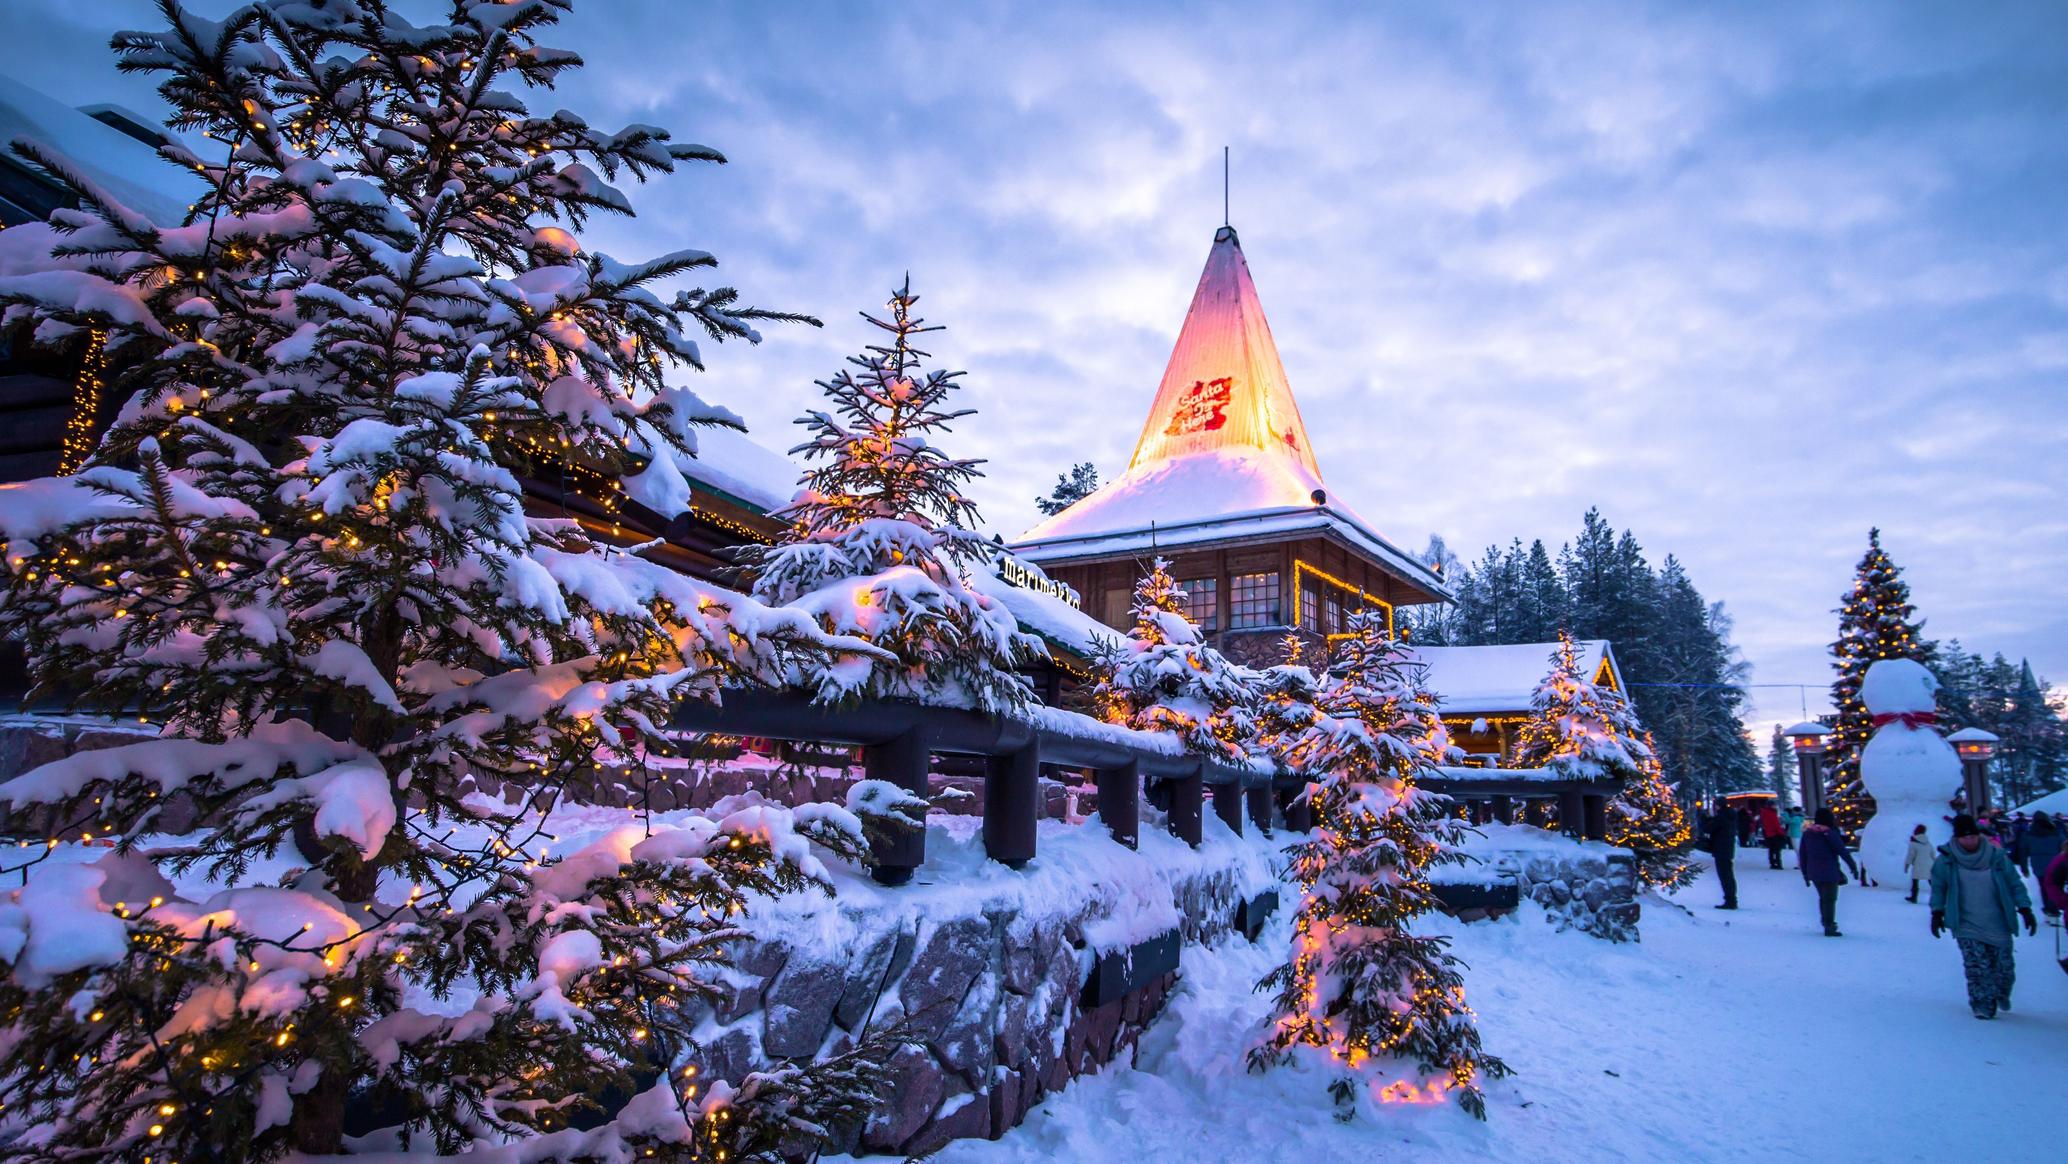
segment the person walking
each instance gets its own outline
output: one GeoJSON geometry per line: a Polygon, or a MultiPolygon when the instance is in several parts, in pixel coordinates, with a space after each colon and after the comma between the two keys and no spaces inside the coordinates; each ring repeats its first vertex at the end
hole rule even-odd
{"type": "Polygon", "coordinates": [[[2050,916],[2058,917],[2068,910],[2068,848],[2064,848],[2048,865],[2039,878],[2041,890],[2042,909],[2050,916]]]}
{"type": "Polygon", "coordinates": [[[1774,804],[1768,803],[1762,805],[1758,811],[1758,824],[1761,837],[1768,854],[1770,869],[1779,870],[1784,868],[1781,854],[1787,843],[1787,831],[1774,804]]]}
{"type": "Polygon", "coordinates": [[[2043,811],[2035,814],[2024,832],[2015,843],[2012,852],[2013,866],[2037,879],[2041,877],[2052,860],[2063,848],[2063,833],[2050,815],[2043,811]]]}
{"type": "Polygon", "coordinates": [[[1854,877],[1861,877],[1860,868],[1838,830],[1832,809],[1818,809],[1813,823],[1806,827],[1798,853],[1798,864],[1806,885],[1814,886],[1817,892],[1820,918],[1825,937],[1843,936],[1837,925],[1835,915],[1838,890],[1847,880],[1844,870],[1850,868],[1854,877]]]}
{"type": "Polygon", "coordinates": [[[1796,848],[1799,843],[1805,824],[1805,818],[1801,807],[1791,806],[1783,815],[1788,841],[1788,847],[1792,850],[1796,848]]]}
{"type": "Polygon", "coordinates": [[[1909,839],[1904,862],[1904,870],[1910,879],[1910,891],[1906,900],[1912,904],[1918,901],[1921,881],[1927,888],[1930,884],[1931,870],[1936,858],[1936,850],[1929,839],[1926,825],[1918,823],[1909,839]]]}
{"type": "Polygon", "coordinates": [[[1734,868],[1734,861],[1739,829],[1737,815],[1721,805],[1718,811],[1711,816],[1703,841],[1705,850],[1713,857],[1717,876],[1723,892],[1723,902],[1715,908],[1727,910],[1737,910],[1737,885],[1734,868]]]}
{"type": "Polygon", "coordinates": [[[2038,931],[2028,892],[2001,847],[1985,843],[1975,818],[1962,813],[1953,821],[1953,840],[1940,848],[1931,873],[1931,933],[1934,938],[1951,929],[1960,950],[1971,1010],[1977,1019],[1990,1020],[2010,1010],[2015,974],[2012,945],[2015,925],[2021,919],[2029,936],[2038,931]]]}
{"type": "Polygon", "coordinates": [[[1738,836],[1739,847],[1752,847],[1753,841],[1755,818],[1749,807],[1741,805],[1735,808],[1738,836]]]}

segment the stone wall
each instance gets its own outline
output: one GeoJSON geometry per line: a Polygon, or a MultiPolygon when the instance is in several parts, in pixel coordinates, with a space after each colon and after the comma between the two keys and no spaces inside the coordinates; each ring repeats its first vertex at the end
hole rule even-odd
{"type": "Polygon", "coordinates": [[[1535,850],[1501,853],[1494,859],[1495,874],[1515,879],[1523,899],[1534,903],[1558,930],[1575,929],[1607,941],[1638,941],[1639,906],[1635,859],[1630,853],[1596,844],[1574,845],[1568,851],[1535,850]]]}
{"type": "Polygon", "coordinates": [[[1030,1108],[1070,1079],[1132,1055],[1138,1039],[1161,1009],[1178,973],[1151,974],[1115,999],[1101,1002],[1087,995],[1086,978],[1100,955],[1120,954],[1175,928],[1187,944],[1243,940],[1235,930],[1238,906],[1267,886],[1263,842],[1238,840],[1221,828],[1197,851],[1167,836],[1145,835],[1140,854],[1121,849],[1097,827],[1043,826],[1044,849],[1067,848],[1019,872],[970,866],[959,830],[932,829],[928,859],[937,881],[893,890],[843,883],[837,896],[799,914],[792,898],[749,922],[760,937],[741,951],[726,998],[698,1017],[695,1032],[710,1074],[735,1081],[759,1063],[836,1051],[858,1032],[904,1021],[919,1040],[895,1058],[883,1108],[842,1152],[922,1154],[960,1137],[996,1137],[1021,1122],[1030,1108]]]}

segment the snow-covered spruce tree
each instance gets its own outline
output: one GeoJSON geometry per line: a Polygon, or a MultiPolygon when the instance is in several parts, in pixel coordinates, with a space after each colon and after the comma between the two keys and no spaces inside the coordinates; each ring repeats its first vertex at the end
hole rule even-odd
{"type": "Polygon", "coordinates": [[[966,585],[966,569],[995,555],[995,546],[974,531],[978,510],[961,488],[980,474],[980,461],[950,457],[933,442],[970,410],[949,410],[948,399],[961,373],[920,367],[929,354],[913,346],[917,336],[936,330],[912,313],[918,300],[908,280],[889,299],[890,318],[862,317],[891,338],[848,360],[855,367],[818,383],[834,407],[798,419],[812,435],[791,451],[817,463],[806,472],[798,499],[782,514],[790,523],[775,545],[749,548],[742,560],[755,571],[755,596],[808,611],[830,632],[865,639],[895,656],[888,661],[850,660],[812,672],[809,679],[824,697],[887,696],[1000,711],[1023,706],[1030,690],[1013,668],[1044,649],[1002,605],[966,585]]]}
{"type": "Polygon", "coordinates": [[[1546,768],[1562,776],[1587,779],[1616,778],[1622,785],[1609,804],[1608,843],[1633,849],[1646,884],[1669,887],[1685,883],[1692,868],[1677,851],[1690,839],[1689,827],[1660,766],[1648,733],[1619,691],[1592,682],[1579,668],[1576,648],[1569,634],[1561,632],[1559,644],[1551,656],[1552,668],[1533,695],[1531,717],[1520,729],[1516,757],[1517,766],[1546,768]]]}
{"type": "Polygon", "coordinates": [[[1672,785],[1667,782],[1648,731],[1643,733],[1644,754],[1639,758],[1639,775],[1626,778],[1622,788],[1607,806],[1607,842],[1613,845],[1631,849],[1636,856],[1638,873],[1647,885],[1666,891],[1692,882],[1700,869],[1683,854],[1692,838],[1692,830],[1672,785]]]}
{"type": "Polygon", "coordinates": [[[1464,829],[1449,813],[1450,799],[1416,786],[1430,762],[1419,742],[1432,737],[1433,710],[1415,699],[1406,657],[1387,637],[1382,612],[1354,614],[1321,702],[1321,716],[1292,755],[1296,766],[1309,775],[1317,827],[1311,839],[1290,849],[1302,893],[1289,960],[1257,986],[1276,991],[1275,1018],[1267,1039],[1250,1053],[1251,1068],[1262,1069],[1310,1051],[1324,1057],[1333,1077],[1329,1087],[1347,1119],[1363,1091],[1379,1102],[1435,1102],[1452,1093],[1467,1111],[1484,1118],[1483,1080],[1507,1074],[1506,1064],[1484,1052],[1464,996],[1463,980],[1446,938],[1411,934],[1409,924],[1436,905],[1427,870],[1466,859],[1455,847],[1464,829]]]}
{"type": "Polygon", "coordinates": [[[1320,682],[1303,662],[1305,643],[1298,633],[1288,633],[1283,640],[1284,662],[1264,669],[1257,673],[1254,719],[1257,727],[1256,753],[1284,767],[1291,767],[1309,731],[1319,717],[1320,682]]]}
{"type": "Polygon", "coordinates": [[[1826,745],[1826,797],[1843,830],[1853,834],[1872,817],[1872,800],[1861,784],[1858,755],[1876,730],[1859,693],[1868,666],[1881,659],[1908,658],[1928,665],[1936,661],[1936,645],[1922,637],[1922,620],[1913,621],[1915,610],[1899,568],[1880,545],[1878,528],[1870,529],[1869,546],[1857,567],[1854,581],[1839,609],[1839,634],[1831,648],[1836,675],[1831,691],[1836,718],[1826,745]]]}
{"type": "Polygon", "coordinates": [[[0,299],[7,323],[50,345],[98,335],[129,403],[81,473],[0,491],[6,586],[0,629],[22,643],[40,688],[163,725],[162,738],[59,760],[0,787],[15,820],[49,820],[51,845],[110,833],[119,848],[98,863],[34,862],[0,912],[0,1155],[21,1159],[258,1160],[341,1151],[348,1128],[421,1153],[520,1140],[525,1160],[757,1158],[807,1142],[866,1102],[884,1046],[751,1078],[739,1091],[693,1079],[682,1007],[708,995],[748,894],[793,890],[825,875],[805,836],[859,854],[860,828],[844,810],[748,813],[649,833],[637,824],[558,852],[539,796],[603,764],[661,749],[672,703],[865,643],[830,641],[810,618],[701,585],[595,541],[575,522],[527,515],[518,478],[552,464],[665,474],[713,411],[662,376],[698,354],[690,333],[747,338],[768,313],[737,307],[732,290],[659,293],[655,285],[711,264],[699,251],[628,264],[585,250],[575,233],[590,211],[630,209],[611,182],[718,156],[645,126],[600,133],[566,112],[536,118],[509,87],[544,86],[579,60],[535,41],[565,3],[453,3],[443,25],[415,26],[376,0],[262,0],[213,23],[166,3],[167,31],[118,35],[122,68],[159,74],[178,127],[218,143],[208,157],[164,151],[207,184],[185,224],[150,223],[34,142],[15,148],[71,186],[83,208],[0,233],[0,299]],[[489,780],[535,791],[513,807],[469,793],[489,780]],[[177,818],[200,823],[175,846],[150,850],[142,842],[177,818]],[[609,1123],[598,1098],[634,1096],[609,1123]]]}
{"type": "Polygon", "coordinates": [[[1164,732],[1178,736],[1190,752],[1233,763],[1246,760],[1257,743],[1258,731],[1253,712],[1258,696],[1255,673],[1234,664],[1201,640],[1196,627],[1184,613],[1182,597],[1168,571],[1168,562],[1160,557],[1136,586],[1130,633],[1095,661],[1097,678],[1091,698],[1101,719],[1138,730],[1164,732]]]}
{"type": "Polygon", "coordinates": [[[1580,671],[1575,644],[1569,634],[1562,632],[1550,659],[1553,666],[1532,695],[1531,715],[1519,729],[1515,763],[1519,767],[1552,769],[1564,777],[1594,779],[1610,776],[1626,781],[1640,774],[1643,759],[1650,756],[1643,729],[1629,705],[1613,690],[1596,684],[1580,671]]]}

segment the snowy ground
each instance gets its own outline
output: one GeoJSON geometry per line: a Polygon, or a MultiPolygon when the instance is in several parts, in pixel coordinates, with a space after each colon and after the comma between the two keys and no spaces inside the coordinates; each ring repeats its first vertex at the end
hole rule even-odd
{"type": "Polygon", "coordinates": [[[1647,900],[1641,945],[1612,946],[1577,934],[1553,934],[1535,918],[1452,927],[1488,1045],[1518,1072],[1490,1092],[1490,1121],[1480,1125],[1454,1108],[1385,1109],[1382,1120],[1336,1123],[1316,1081],[1288,1071],[1246,1076],[1240,1061],[1265,1005],[1249,988],[1281,952],[1287,912],[1282,910],[1260,945],[1185,951],[1184,981],[1164,1019],[1145,1037],[1137,1065],[1075,1082],[999,1142],[958,1141],[936,1157],[945,1164],[1066,1159],[1331,1161],[1410,1153],[1418,1160],[1684,1160],[1947,1161],[2051,1158],[2068,1075],[2068,977],[2054,964],[2054,930],[2019,940],[2016,1012],[1990,1023],[1968,1015],[1954,943],[1926,933],[1927,912],[1895,891],[1845,888],[1839,904],[1842,940],[1820,935],[1813,896],[1793,869],[1772,873],[1757,850],[1740,859],[1741,911],[1715,912],[1715,882],[1706,876],[1671,905],[1647,900]]]}

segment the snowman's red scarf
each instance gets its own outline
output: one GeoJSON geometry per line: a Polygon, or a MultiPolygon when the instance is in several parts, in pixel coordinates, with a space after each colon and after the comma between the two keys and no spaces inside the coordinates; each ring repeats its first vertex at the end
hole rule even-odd
{"type": "Polygon", "coordinates": [[[1936,712],[1928,711],[1906,712],[1878,714],[1872,717],[1872,726],[1877,729],[1899,721],[1909,728],[1918,729],[1937,723],[1938,719],[1936,712]]]}

